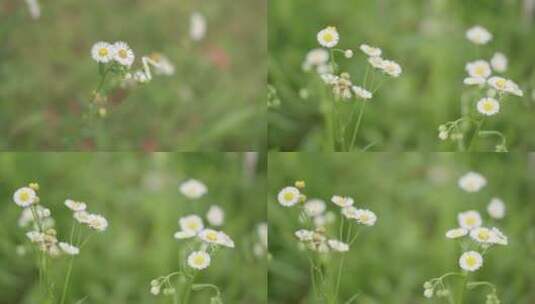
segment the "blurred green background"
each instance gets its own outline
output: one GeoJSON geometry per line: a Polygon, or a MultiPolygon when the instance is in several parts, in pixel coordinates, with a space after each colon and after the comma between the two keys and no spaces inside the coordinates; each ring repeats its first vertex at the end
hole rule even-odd
{"type": "MultiPolygon", "coordinates": [[[[319,151],[322,147],[323,117],[319,109],[324,87],[313,74],[302,72],[301,65],[308,50],[319,46],[316,40],[316,33],[327,25],[336,26],[340,34],[339,48],[356,50],[363,42],[382,48],[384,56],[399,62],[403,69],[401,77],[387,81],[376,94],[366,110],[356,145],[361,148],[371,143],[376,143],[372,150],[379,151],[408,150],[455,151],[454,144],[438,140],[437,125],[460,117],[460,101],[463,88],[462,81],[465,76],[464,64],[481,57],[487,60],[497,51],[503,52],[509,59],[509,68],[505,75],[519,84],[524,91],[524,98],[508,97],[499,114],[486,120],[484,129],[498,129],[506,135],[510,150],[535,150],[535,137],[530,134],[535,127],[535,96],[533,92],[535,82],[534,59],[535,47],[534,0],[417,0],[399,1],[393,0],[317,1],[312,4],[306,0],[272,0],[269,4],[268,19],[269,83],[276,91],[270,98],[281,103],[268,111],[269,145],[271,150],[293,151],[298,150],[319,151]],[[465,39],[465,30],[477,24],[486,27],[494,36],[493,41],[479,50],[465,39]],[[309,97],[304,99],[299,95],[300,89],[307,89],[309,97]]],[[[365,69],[365,60],[361,51],[355,51],[355,57],[349,60],[338,57],[343,70],[352,73],[356,79],[361,79],[365,69]]],[[[492,151],[497,140],[493,138],[478,140],[477,151],[492,151]]]]}
{"type": "Polygon", "coordinates": [[[266,1],[228,0],[217,1],[129,0],[105,1],[40,0],[42,16],[37,20],[31,19],[24,0],[0,0],[0,150],[20,151],[49,150],[88,150],[123,151],[127,150],[164,151],[250,151],[265,146],[266,125],[256,123],[265,120],[266,22],[266,1]],[[117,90],[113,92],[108,117],[97,126],[99,130],[98,141],[81,119],[92,91],[99,83],[98,66],[89,55],[93,43],[101,40],[110,41],[124,40],[132,47],[136,55],[135,69],[141,68],[141,56],[156,52],[165,54],[176,67],[176,75],[155,77],[151,83],[133,90],[117,90]],[[189,36],[190,16],[192,12],[199,12],[205,16],[207,24],[206,37],[201,41],[192,41],[189,36]]]}
{"type": "MultiPolygon", "coordinates": [[[[256,226],[265,220],[265,160],[263,155],[234,153],[185,153],[181,154],[87,153],[2,153],[0,157],[0,196],[3,202],[0,206],[1,221],[0,226],[0,304],[40,304],[36,297],[38,275],[32,255],[20,256],[16,254],[15,246],[27,243],[24,229],[18,227],[17,223],[21,210],[11,199],[14,190],[33,181],[39,182],[42,205],[50,209],[55,220],[60,239],[67,237],[72,223],[72,213],[62,204],[67,197],[86,202],[90,211],[102,214],[110,221],[107,231],[94,236],[75,259],[70,296],[66,303],[73,303],[87,296],[85,303],[170,303],[173,299],[163,296],[155,297],[149,293],[151,279],[178,270],[177,254],[181,244],[172,237],[179,228],[177,220],[181,215],[179,210],[194,208],[204,212],[213,204],[218,204],[226,211],[225,223],[221,228],[235,240],[236,249],[223,249],[212,262],[211,266],[200,274],[196,281],[216,284],[221,288],[225,303],[240,303],[247,304],[266,303],[266,277],[265,258],[253,255],[253,245],[258,242],[256,226]],[[179,183],[188,178],[197,178],[207,185],[208,193],[198,201],[192,202],[179,193],[179,183]]],[[[62,286],[68,258],[59,258],[53,265],[53,274],[58,284],[62,286]]],[[[210,291],[193,292],[191,303],[208,303],[210,291]]]]}
{"type": "MultiPolygon", "coordinates": [[[[476,279],[490,281],[497,286],[502,303],[530,304],[535,302],[535,225],[535,187],[535,154],[510,154],[416,153],[341,153],[333,154],[311,153],[270,153],[268,168],[268,218],[270,225],[269,247],[272,258],[269,265],[269,303],[284,304],[308,303],[306,298],[311,288],[308,274],[309,268],[306,255],[298,249],[294,231],[301,227],[297,220],[298,208],[284,208],[276,202],[277,191],[297,180],[304,180],[307,186],[304,191],[308,198],[320,198],[328,201],[333,194],[348,195],[355,198],[355,205],[360,208],[369,208],[378,215],[377,225],[363,230],[346,259],[341,286],[341,299],[347,299],[359,291],[358,304],[398,303],[443,303],[436,300],[432,302],[423,297],[423,281],[450,271],[457,271],[460,249],[456,241],[446,239],[444,232],[457,226],[457,212],[473,209],[478,210],[484,219],[484,224],[491,225],[486,210],[487,203],[495,196],[502,198],[507,206],[506,218],[494,224],[509,237],[509,245],[492,248],[485,257],[484,266],[474,274],[476,279]],[[457,187],[457,179],[471,169],[487,177],[488,186],[479,192],[471,194],[464,192],[457,187]]],[[[485,295],[481,290],[471,291],[466,303],[484,303],[485,295]]],[[[328,209],[335,211],[334,204],[328,203],[328,209]]]]}

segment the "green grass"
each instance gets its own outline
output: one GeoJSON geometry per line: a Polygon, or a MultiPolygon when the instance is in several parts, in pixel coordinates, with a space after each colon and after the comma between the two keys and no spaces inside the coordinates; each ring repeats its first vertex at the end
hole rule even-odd
{"type": "Polygon", "coordinates": [[[0,150],[44,151],[84,150],[115,151],[136,150],[155,151],[186,151],[205,150],[248,151],[265,146],[265,125],[255,123],[265,120],[264,108],[266,60],[258,59],[266,57],[266,23],[265,4],[260,1],[223,1],[204,3],[188,0],[179,3],[165,0],[113,1],[100,0],[80,2],[67,0],[41,1],[42,17],[38,20],[31,20],[24,1],[6,0],[0,3],[0,150]],[[109,41],[125,40],[132,47],[136,55],[135,69],[141,67],[141,56],[156,52],[164,53],[177,67],[173,77],[155,77],[151,83],[133,90],[117,90],[113,92],[107,118],[95,127],[87,127],[83,119],[91,94],[99,83],[98,66],[91,58],[90,51],[92,44],[100,40],[109,41]],[[193,11],[200,11],[207,19],[207,37],[196,43],[189,39],[189,18],[193,11]]]}
{"type": "MultiPolygon", "coordinates": [[[[270,153],[268,169],[268,220],[270,224],[270,252],[272,256],[269,266],[269,304],[312,303],[308,298],[311,292],[307,255],[298,249],[293,232],[302,227],[297,220],[297,208],[284,208],[276,202],[277,191],[297,180],[304,180],[306,184],[305,192],[309,198],[319,198],[328,201],[333,194],[353,196],[357,208],[369,208],[378,215],[377,225],[363,230],[345,261],[339,298],[345,301],[358,292],[357,304],[396,303],[443,303],[437,300],[429,301],[423,297],[423,282],[446,272],[459,270],[457,262],[461,252],[457,243],[443,236],[448,229],[457,227],[457,212],[474,209],[481,213],[485,223],[490,224],[485,209],[492,196],[500,197],[506,202],[507,214],[502,221],[495,223],[509,238],[509,245],[491,249],[485,258],[483,267],[473,275],[474,279],[490,281],[496,285],[502,302],[527,304],[535,302],[535,294],[531,286],[535,285],[535,209],[532,202],[535,198],[535,192],[532,186],[535,181],[535,155],[510,153],[506,155],[492,154],[430,153],[362,153],[358,154],[342,153],[270,153]],[[469,194],[457,188],[457,178],[471,169],[484,175],[488,181],[487,187],[477,193],[469,194]]],[[[485,294],[480,290],[470,291],[466,303],[485,303],[485,294]]],[[[329,259],[328,265],[338,265],[336,256],[329,259]]],[[[328,203],[329,210],[337,210],[333,203],[328,203]]]]}
{"type": "MultiPolygon", "coordinates": [[[[221,250],[209,268],[199,274],[197,283],[214,283],[222,290],[224,303],[265,303],[266,293],[265,259],[253,256],[252,245],[257,242],[256,225],[265,221],[265,168],[262,154],[257,168],[245,164],[245,155],[236,153],[173,154],[101,153],[5,153],[0,156],[0,196],[4,202],[0,207],[2,218],[0,225],[0,304],[24,304],[43,303],[38,292],[38,275],[33,255],[19,256],[15,252],[16,245],[29,245],[23,229],[16,226],[21,208],[11,202],[12,191],[32,181],[39,182],[41,203],[50,209],[56,222],[59,238],[68,239],[72,221],[71,212],[62,204],[66,198],[85,201],[90,211],[102,214],[110,220],[108,230],[93,237],[75,258],[70,289],[66,303],[73,303],[86,297],[85,303],[172,303],[172,297],[154,297],[149,293],[150,281],[159,276],[178,270],[177,256],[182,244],[173,239],[173,235],[179,228],[177,220],[184,213],[196,210],[203,214],[211,204],[219,204],[226,212],[225,225],[221,228],[234,239],[237,248],[221,250]],[[200,178],[208,187],[209,193],[199,201],[191,202],[180,194],[178,188],[180,182],[188,178],[200,178]]],[[[59,298],[69,258],[58,258],[51,266],[51,275],[55,282],[59,298]]],[[[208,303],[211,293],[206,291],[192,293],[191,303],[208,303]]]]}
{"type": "MultiPolygon", "coordinates": [[[[402,77],[386,82],[374,97],[364,116],[357,142],[359,149],[373,143],[372,151],[455,151],[455,144],[438,141],[438,125],[460,117],[460,102],[463,91],[462,81],[465,76],[464,64],[480,57],[489,60],[495,51],[502,51],[509,58],[509,68],[505,75],[520,84],[525,94],[523,98],[510,97],[503,103],[501,113],[485,121],[485,128],[501,130],[507,138],[510,150],[529,151],[535,148],[535,139],[530,134],[535,125],[533,119],[535,104],[532,94],[535,83],[534,63],[531,56],[535,52],[533,16],[523,10],[522,1],[481,0],[465,1],[454,0],[410,1],[383,0],[377,1],[345,1],[339,0],[318,2],[273,0],[269,2],[268,20],[269,24],[268,45],[270,61],[268,83],[275,88],[280,105],[270,108],[268,114],[269,136],[269,149],[274,150],[289,151],[302,150],[311,151],[326,150],[325,123],[320,107],[326,91],[313,74],[304,73],[300,68],[306,53],[317,46],[316,33],[327,25],[335,25],[342,36],[338,47],[356,50],[354,59],[339,59],[344,71],[350,71],[356,79],[362,79],[365,68],[363,54],[357,50],[361,42],[382,47],[385,56],[399,62],[403,68],[402,77]],[[478,50],[465,39],[465,30],[476,24],[482,24],[494,34],[494,41],[478,50]],[[306,99],[299,97],[299,90],[308,89],[310,96],[306,99]]],[[[474,148],[475,151],[492,151],[497,142],[496,138],[479,139],[474,148]]],[[[343,104],[340,111],[349,114],[351,106],[343,104]]]]}

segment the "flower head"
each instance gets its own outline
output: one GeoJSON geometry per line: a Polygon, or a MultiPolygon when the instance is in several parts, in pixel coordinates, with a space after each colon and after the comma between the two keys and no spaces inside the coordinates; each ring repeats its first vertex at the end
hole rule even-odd
{"type": "Polygon", "coordinates": [[[340,207],[344,208],[345,207],[351,206],[354,204],[354,200],[350,197],[346,197],[335,195],[331,198],[331,200],[332,202],[340,207]]]}
{"type": "Polygon", "coordinates": [[[360,50],[368,56],[371,57],[380,57],[382,53],[382,50],[379,48],[370,46],[366,44],[362,44],[360,47],[360,50]]]}
{"type": "Polygon", "coordinates": [[[296,204],[300,201],[301,196],[300,192],[298,188],[291,186],[289,186],[284,188],[280,191],[278,195],[278,199],[279,203],[283,206],[288,207],[292,206],[296,204]]]}
{"type": "Polygon", "coordinates": [[[501,73],[505,72],[507,69],[508,61],[506,56],[502,53],[496,52],[493,56],[491,60],[491,65],[494,71],[501,73]]]}
{"type": "Polygon", "coordinates": [[[383,69],[384,63],[385,60],[378,56],[376,57],[370,57],[369,56],[368,61],[372,67],[376,68],[377,69],[383,69]]]}
{"type": "Polygon", "coordinates": [[[209,224],[215,226],[219,226],[223,225],[224,221],[224,212],[222,208],[216,205],[212,205],[209,209],[207,213],[206,218],[209,224]]]}
{"type": "Polygon", "coordinates": [[[464,228],[454,228],[456,229],[451,229],[446,232],[446,237],[452,239],[462,237],[467,235],[468,234],[468,230],[464,228]]]}
{"type": "Polygon", "coordinates": [[[481,174],[474,172],[468,172],[468,173],[464,175],[459,179],[458,184],[460,188],[467,192],[477,192],[481,190],[482,188],[486,186],[487,182],[485,178],[481,174]]]}
{"type": "Polygon", "coordinates": [[[492,73],[491,68],[488,62],[484,60],[479,60],[471,62],[470,62],[466,64],[466,70],[471,77],[478,78],[488,78],[491,74],[492,73]]]}
{"type": "Polygon", "coordinates": [[[38,200],[37,194],[36,194],[35,190],[29,187],[22,187],[15,191],[14,195],[13,196],[13,201],[19,206],[24,208],[29,206],[37,202],[38,200]]]}
{"type": "Polygon", "coordinates": [[[326,209],[326,205],[324,201],[319,199],[311,199],[306,202],[304,206],[304,210],[307,215],[311,217],[315,217],[321,215],[326,209]]]}
{"type": "Polygon", "coordinates": [[[358,209],[356,212],[355,216],[358,222],[365,225],[369,226],[373,226],[376,223],[377,217],[375,213],[369,210],[365,209],[358,209]]]}
{"type": "Polygon", "coordinates": [[[468,77],[463,80],[463,82],[464,84],[469,85],[483,85],[486,83],[486,79],[481,77],[468,77]]]}
{"type": "Polygon", "coordinates": [[[78,247],[72,245],[64,242],[59,242],[58,245],[61,250],[65,253],[69,255],[78,255],[80,251],[78,247]]]}
{"type": "Polygon", "coordinates": [[[492,40],[492,34],[487,30],[481,26],[477,25],[468,30],[466,33],[466,38],[473,43],[476,44],[482,45],[487,43],[492,40]]]}
{"type": "Polygon", "coordinates": [[[472,272],[478,270],[483,264],[483,260],[482,255],[475,251],[469,251],[462,254],[459,260],[459,264],[462,269],[467,271],[471,271],[472,272]]]}
{"type": "Polygon", "coordinates": [[[106,230],[108,226],[108,222],[106,218],[100,215],[96,214],[89,214],[87,221],[87,225],[91,228],[101,232],[106,230]]]}
{"type": "Polygon", "coordinates": [[[383,60],[382,65],[382,70],[387,74],[392,77],[398,77],[401,75],[402,71],[402,70],[401,66],[397,63],[393,61],[389,60],[383,60]]]}
{"type": "Polygon", "coordinates": [[[210,265],[211,259],[209,254],[203,251],[194,251],[189,255],[187,259],[188,265],[192,268],[199,270],[202,270],[206,268],[210,265]]]}
{"type": "Polygon", "coordinates": [[[329,241],[328,239],[328,244],[331,249],[335,251],[342,252],[347,252],[349,249],[349,245],[343,242],[338,240],[330,239],[329,241]]]}
{"type": "Polygon", "coordinates": [[[180,192],[185,196],[188,198],[193,199],[198,199],[200,198],[207,193],[207,188],[204,183],[194,179],[189,179],[181,184],[180,187],[180,192]]]}
{"type": "Polygon", "coordinates": [[[77,212],[84,211],[86,208],[87,207],[85,203],[81,202],[79,202],[69,199],[67,199],[64,203],[68,208],[75,212],[77,212]]]}
{"type": "Polygon", "coordinates": [[[504,203],[501,199],[497,198],[492,198],[490,202],[487,207],[487,211],[490,216],[495,219],[502,219],[505,215],[506,208],[504,203]]]}
{"type": "Polygon", "coordinates": [[[182,231],[188,233],[192,234],[192,236],[196,235],[197,234],[204,229],[204,225],[201,217],[197,216],[199,215],[192,214],[192,215],[185,216],[180,218],[179,221],[179,225],[182,231]]]}
{"type": "Polygon", "coordinates": [[[301,229],[295,232],[295,236],[301,241],[309,241],[313,240],[314,236],[314,232],[309,230],[303,229],[301,229]]]}
{"type": "Polygon", "coordinates": [[[482,224],[482,220],[480,215],[477,211],[471,210],[464,212],[458,214],[458,219],[459,225],[460,227],[465,229],[470,230],[480,227],[482,224]]]}
{"type": "Polygon", "coordinates": [[[92,57],[96,62],[101,63],[106,63],[110,62],[113,58],[114,54],[114,49],[112,45],[106,42],[101,41],[96,43],[95,43],[92,47],[91,51],[92,57]]]}
{"type": "Polygon", "coordinates": [[[120,41],[113,44],[113,59],[123,66],[130,67],[133,63],[135,59],[135,56],[133,51],[128,45],[128,44],[122,41],[120,41]]]}
{"type": "Polygon", "coordinates": [[[481,99],[477,102],[477,110],[482,114],[486,116],[490,116],[494,115],[498,113],[500,109],[500,105],[498,101],[495,99],[490,97],[486,97],[481,99]]]}
{"type": "Polygon", "coordinates": [[[190,18],[190,38],[195,41],[199,41],[203,39],[205,37],[207,25],[206,24],[206,20],[204,16],[198,12],[193,12],[190,18]]]}
{"type": "Polygon", "coordinates": [[[331,26],[330,26],[321,30],[317,35],[317,39],[320,45],[325,46],[323,47],[331,48],[337,45],[339,40],[339,35],[335,27],[331,26]]]}
{"type": "Polygon", "coordinates": [[[372,98],[372,93],[365,89],[359,86],[352,86],[352,89],[355,95],[365,100],[368,100],[372,98]]]}
{"type": "Polygon", "coordinates": [[[221,242],[221,236],[219,232],[215,230],[211,229],[203,229],[199,234],[199,238],[205,242],[207,243],[218,244],[221,242]]]}
{"type": "Polygon", "coordinates": [[[479,243],[486,244],[491,244],[496,242],[496,237],[494,233],[490,229],[483,227],[479,227],[470,231],[470,237],[474,240],[479,243]]]}

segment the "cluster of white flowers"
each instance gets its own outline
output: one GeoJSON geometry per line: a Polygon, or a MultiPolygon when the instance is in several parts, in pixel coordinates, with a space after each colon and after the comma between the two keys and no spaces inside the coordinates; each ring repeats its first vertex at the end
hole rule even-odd
{"type": "MultiPolygon", "coordinates": [[[[489,61],[482,59],[475,60],[467,63],[465,67],[468,76],[462,81],[465,85],[478,87],[485,93],[475,101],[475,109],[483,117],[496,115],[500,112],[503,98],[506,95],[523,96],[523,92],[518,85],[512,80],[499,76],[493,75],[493,72],[500,73],[506,72],[508,64],[507,56],[500,52],[496,52],[489,61]]],[[[457,120],[448,122],[439,126],[438,131],[438,135],[439,139],[444,141],[449,139],[460,142],[464,139],[462,128],[464,122],[470,121],[470,117],[464,117],[457,120]]],[[[492,34],[484,28],[480,26],[475,26],[466,32],[467,39],[476,44],[481,45],[486,44],[492,40],[492,34]]],[[[505,144],[505,138],[500,132],[493,132],[492,134],[499,136],[502,142],[496,146],[496,151],[503,152],[507,150],[505,144]]],[[[480,128],[483,120],[482,117],[478,123],[480,128]]],[[[479,135],[477,130],[474,137],[479,135]]]]}
{"type": "Polygon", "coordinates": [[[93,60],[99,63],[106,63],[115,62],[122,66],[129,68],[134,63],[135,57],[133,50],[128,46],[128,44],[122,41],[119,41],[112,44],[104,41],[101,41],[94,44],[91,49],[91,53],[93,60]]]}
{"type": "MultiPolygon", "coordinates": [[[[277,196],[279,204],[285,207],[290,207],[302,202],[302,211],[299,218],[301,223],[308,224],[310,229],[299,229],[294,233],[302,247],[319,253],[338,252],[344,252],[348,251],[353,240],[349,235],[339,235],[338,239],[333,237],[329,237],[327,233],[328,225],[336,221],[336,214],[327,210],[327,204],[323,200],[315,198],[307,200],[305,195],[300,192],[305,186],[304,182],[299,181],[293,186],[287,186],[280,190],[277,196]]],[[[362,224],[368,226],[373,226],[378,218],[372,211],[364,209],[358,209],[354,206],[354,199],[347,196],[333,195],[330,201],[338,207],[343,218],[348,220],[350,226],[354,224],[362,224]]]]}
{"type": "MultiPolygon", "coordinates": [[[[234,248],[235,244],[231,237],[224,232],[220,230],[213,229],[206,226],[202,217],[196,214],[189,214],[179,218],[178,223],[180,230],[174,234],[174,238],[181,241],[188,240],[189,242],[187,247],[189,251],[184,262],[189,268],[189,270],[185,268],[178,272],[174,272],[168,275],[159,277],[151,281],[150,292],[154,295],[158,295],[162,293],[165,295],[173,295],[176,291],[170,281],[171,277],[178,274],[188,276],[192,281],[193,277],[190,271],[198,271],[203,270],[209,267],[212,261],[213,256],[221,247],[234,248]]],[[[200,181],[195,179],[189,179],[181,183],[179,190],[185,197],[191,200],[197,200],[204,196],[208,191],[207,185],[200,181]]],[[[219,227],[224,225],[225,214],[223,208],[218,205],[211,205],[208,209],[205,216],[207,223],[212,226],[219,227]]],[[[267,247],[267,237],[266,239],[266,249],[267,247]]]]}
{"type": "MultiPolygon", "coordinates": [[[[38,247],[40,251],[52,256],[58,256],[62,254],[73,255],[78,255],[80,251],[78,247],[68,243],[59,241],[57,237],[57,232],[54,228],[55,223],[51,215],[51,211],[39,204],[40,200],[38,195],[39,185],[32,182],[29,186],[23,187],[16,190],[13,195],[13,201],[19,206],[24,208],[18,222],[20,227],[28,227],[30,224],[32,229],[26,233],[27,238],[38,247]]],[[[75,213],[75,219],[82,223],[79,219],[83,219],[83,223],[87,224],[90,228],[100,231],[104,231],[108,225],[107,219],[99,215],[89,214],[85,211],[87,205],[82,202],[77,202],[69,199],[65,201],[65,205],[75,213]]]]}
{"type": "MultiPolygon", "coordinates": [[[[448,230],[445,234],[446,238],[461,240],[460,242],[463,252],[458,260],[459,267],[466,273],[476,271],[482,267],[484,262],[484,256],[490,247],[497,245],[508,245],[508,238],[501,230],[496,227],[484,227],[481,214],[475,210],[470,210],[461,212],[457,215],[458,227],[448,230]]],[[[439,297],[448,296],[451,292],[442,281],[447,277],[457,273],[448,273],[440,277],[432,279],[424,283],[424,296],[430,298],[435,295],[439,297]]],[[[470,172],[459,179],[458,185],[464,190],[468,192],[476,192],[482,189],[487,183],[486,179],[480,174],[474,172],[470,172]]],[[[505,204],[500,198],[492,198],[487,207],[487,211],[490,217],[497,220],[502,219],[505,215],[505,204]]],[[[489,295],[487,295],[487,303],[499,303],[494,287],[489,295]]]]}

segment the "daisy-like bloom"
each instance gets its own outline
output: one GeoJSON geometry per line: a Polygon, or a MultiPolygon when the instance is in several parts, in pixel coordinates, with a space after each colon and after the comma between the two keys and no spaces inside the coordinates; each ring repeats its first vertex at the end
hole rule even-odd
{"type": "Polygon", "coordinates": [[[175,72],[175,67],[168,57],[160,53],[154,52],[155,53],[151,53],[148,57],[154,61],[155,73],[157,75],[163,75],[170,76],[174,74],[175,72]]]}
{"type": "Polygon", "coordinates": [[[199,270],[202,270],[206,268],[210,265],[211,259],[209,254],[203,251],[194,251],[189,255],[187,259],[188,265],[192,268],[199,270]]]}
{"type": "Polygon", "coordinates": [[[465,229],[470,230],[480,227],[482,224],[482,220],[480,215],[477,211],[471,210],[468,211],[459,213],[458,215],[458,219],[459,225],[460,227],[465,229]]]}
{"type": "Polygon", "coordinates": [[[492,40],[492,34],[487,30],[481,26],[477,25],[467,30],[466,34],[466,38],[470,41],[475,44],[482,45],[487,43],[492,40]]]}
{"type": "Polygon", "coordinates": [[[310,50],[305,57],[305,61],[303,64],[303,69],[305,70],[309,70],[313,67],[317,67],[323,65],[327,63],[329,59],[329,52],[326,50],[322,48],[317,48],[310,50]]]}
{"type": "Polygon", "coordinates": [[[506,208],[504,203],[501,199],[497,198],[492,198],[490,202],[487,207],[487,211],[490,216],[495,219],[502,219],[505,215],[506,208]]]}
{"type": "Polygon", "coordinates": [[[464,228],[454,228],[456,229],[451,229],[446,232],[446,237],[452,239],[459,238],[467,235],[468,234],[468,230],[464,228]]]}
{"type": "Polygon", "coordinates": [[[352,86],[352,89],[355,95],[365,100],[368,100],[372,98],[372,93],[365,89],[359,86],[352,86]]]}
{"type": "Polygon", "coordinates": [[[458,184],[460,188],[467,192],[477,192],[481,190],[482,188],[486,186],[487,182],[485,178],[481,174],[474,172],[469,172],[463,176],[459,179],[458,184]]]}
{"type": "Polygon", "coordinates": [[[464,79],[463,82],[466,85],[483,85],[486,83],[486,79],[481,77],[468,77],[464,79]]]}
{"type": "Polygon", "coordinates": [[[482,114],[487,116],[491,116],[496,114],[500,111],[500,106],[499,102],[495,99],[490,97],[486,97],[481,99],[477,102],[477,110],[482,114]]]}
{"type": "Polygon", "coordinates": [[[204,225],[202,219],[197,215],[192,215],[184,216],[179,219],[179,225],[182,231],[175,233],[174,237],[178,239],[188,238],[192,237],[196,235],[204,229],[204,225]]]}
{"type": "Polygon", "coordinates": [[[288,207],[292,206],[296,204],[300,201],[301,196],[300,192],[298,188],[291,186],[289,186],[284,188],[280,191],[278,195],[278,199],[279,203],[283,206],[288,207]]]}
{"type": "Polygon", "coordinates": [[[523,96],[523,92],[522,91],[516,83],[511,80],[506,79],[502,77],[494,76],[496,77],[491,77],[488,81],[489,85],[495,89],[500,92],[509,93],[518,96],[523,96]]]}
{"type": "Polygon", "coordinates": [[[209,209],[207,213],[206,218],[209,224],[215,226],[219,226],[223,225],[224,221],[224,212],[222,208],[216,205],[212,205],[209,209]]]}
{"type": "Polygon", "coordinates": [[[358,209],[352,206],[349,206],[342,208],[342,212],[341,210],[342,215],[349,219],[357,219],[357,215],[358,215],[357,211],[358,209]]]}
{"type": "Polygon", "coordinates": [[[135,57],[133,50],[128,46],[128,44],[122,41],[121,41],[114,43],[113,48],[114,53],[113,54],[113,59],[123,66],[129,67],[133,64],[135,57]]]}
{"type": "Polygon", "coordinates": [[[511,80],[508,80],[507,83],[506,88],[506,92],[514,95],[522,97],[523,96],[523,92],[516,83],[511,80]]]}
{"type": "Polygon", "coordinates": [[[321,30],[317,35],[317,39],[320,45],[324,47],[331,48],[337,45],[339,41],[339,35],[336,28],[332,26],[330,26],[321,30]]]}
{"type": "Polygon", "coordinates": [[[110,62],[113,58],[114,54],[114,49],[112,45],[106,42],[101,41],[94,44],[91,50],[92,57],[96,62],[101,63],[106,63],[110,62]]]}
{"type": "Polygon", "coordinates": [[[90,214],[85,211],[74,212],[73,216],[75,219],[77,221],[82,224],[86,224],[89,222],[90,218],[90,214]]]}
{"type": "Polygon", "coordinates": [[[469,251],[462,254],[459,260],[459,264],[462,269],[467,271],[471,271],[472,272],[477,270],[481,267],[483,263],[483,260],[482,255],[475,251],[469,251]]]}
{"type": "Polygon", "coordinates": [[[385,60],[380,57],[376,56],[378,57],[370,57],[369,56],[368,61],[372,67],[373,67],[377,69],[383,69],[384,63],[385,60]]]}
{"type": "Polygon", "coordinates": [[[312,231],[304,229],[301,229],[295,232],[295,236],[301,241],[312,241],[314,237],[315,233],[312,231]]]}
{"type": "Polygon", "coordinates": [[[213,244],[217,244],[221,242],[220,234],[218,231],[211,229],[203,229],[199,234],[199,238],[204,241],[204,242],[213,244]]]}
{"type": "Polygon", "coordinates": [[[366,44],[362,44],[360,47],[360,50],[368,56],[371,57],[380,57],[382,53],[382,50],[379,48],[370,46],[366,44]]]}
{"type": "Polygon", "coordinates": [[[491,230],[494,235],[494,242],[495,244],[504,245],[508,245],[508,239],[498,228],[494,227],[491,230]]]}
{"type": "Polygon", "coordinates": [[[470,231],[470,236],[471,238],[479,243],[486,244],[490,244],[495,243],[496,237],[493,232],[489,229],[484,227],[480,227],[474,229],[470,231]]]}
{"type": "Polygon", "coordinates": [[[29,206],[37,202],[38,200],[37,194],[36,194],[35,190],[29,187],[22,187],[15,191],[14,195],[13,196],[13,201],[19,206],[24,208],[29,206]]]}
{"type": "Polygon", "coordinates": [[[344,56],[349,59],[350,58],[352,58],[354,54],[354,52],[352,50],[348,49],[344,51],[344,56]]]}
{"type": "Polygon", "coordinates": [[[349,74],[344,72],[345,73],[341,73],[340,77],[337,77],[333,84],[333,94],[334,94],[336,98],[340,98],[348,100],[352,97],[352,95],[351,91],[352,85],[349,74]]]}
{"type": "Polygon", "coordinates": [[[207,188],[204,183],[201,182],[195,179],[189,179],[181,184],[180,187],[180,192],[185,196],[188,198],[193,199],[198,199],[200,198],[207,193],[207,188]]]}
{"type": "Polygon", "coordinates": [[[401,66],[397,63],[393,61],[389,60],[383,60],[382,66],[382,70],[387,74],[392,77],[398,77],[401,75],[402,71],[402,70],[401,66]]]}
{"type": "Polygon", "coordinates": [[[346,197],[335,195],[333,197],[332,195],[331,202],[332,202],[342,208],[351,206],[354,204],[354,200],[350,197],[346,197]]]}
{"type": "Polygon", "coordinates": [[[87,225],[91,228],[101,232],[106,230],[108,226],[108,222],[106,218],[100,215],[96,214],[90,214],[87,221],[87,225]]]}
{"type": "Polygon", "coordinates": [[[64,242],[59,242],[58,246],[63,252],[69,255],[78,255],[80,251],[78,247],[72,245],[64,242]]]}
{"type": "Polygon", "coordinates": [[[488,62],[484,60],[475,60],[477,61],[469,62],[467,63],[465,68],[468,73],[471,77],[478,78],[488,78],[491,74],[492,73],[491,68],[488,62]]]}
{"type": "Polygon", "coordinates": [[[195,41],[199,41],[203,39],[205,37],[206,33],[207,26],[205,17],[200,13],[198,12],[193,12],[190,18],[190,25],[189,34],[191,39],[195,41]]]}
{"type": "Polygon", "coordinates": [[[315,217],[321,215],[326,209],[326,205],[324,201],[320,199],[312,199],[307,201],[304,205],[304,210],[306,214],[310,217],[315,217]]]}
{"type": "Polygon", "coordinates": [[[329,240],[328,239],[328,244],[331,249],[335,251],[342,252],[347,252],[349,249],[349,245],[341,241],[333,239],[329,240]]]}
{"type": "Polygon", "coordinates": [[[221,231],[219,231],[219,240],[218,244],[224,246],[231,248],[235,248],[235,244],[233,240],[225,233],[221,231]]]}
{"type": "Polygon", "coordinates": [[[507,69],[508,62],[507,57],[502,53],[499,52],[495,53],[491,59],[491,65],[493,70],[497,72],[502,73],[506,71],[507,69]]]}
{"type": "Polygon", "coordinates": [[[373,226],[376,223],[377,217],[375,213],[369,210],[365,209],[358,209],[355,215],[358,222],[365,225],[369,226],[373,226]]]}
{"type": "Polygon", "coordinates": [[[82,202],[78,202],[70,199],[67,199],[64,203],[68,208],[75,212],[78,212],[86,210],[86,204],[82,202]]]}

